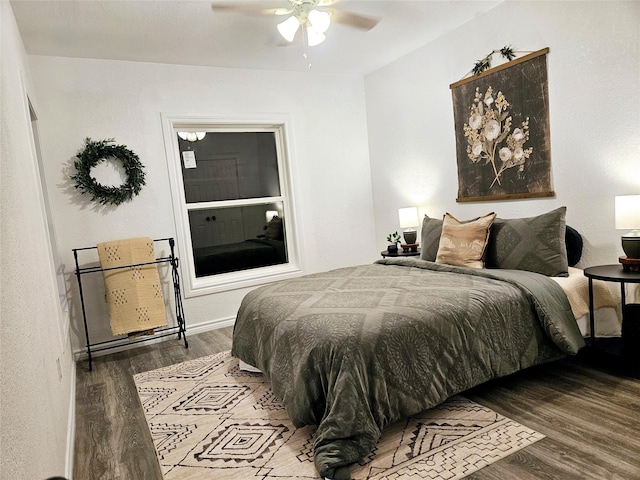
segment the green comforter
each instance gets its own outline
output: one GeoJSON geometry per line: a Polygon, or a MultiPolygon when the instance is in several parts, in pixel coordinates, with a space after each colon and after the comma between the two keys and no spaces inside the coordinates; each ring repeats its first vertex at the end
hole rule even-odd
{"type": "Polygon", "coordinates": [[[479,270],[441,265],[412,258],[388,259],[369,265],[344,268],[274,283],[257,289],[246,295],[239,310],[234,328],[232,354],[259,369],[269,378],[274,394],[281,399],[295,426],[317,425],[314,443],[314,459],[319,475],[331,478],[348,478],[348,466],[366,456],[375,445],[384,427],[397,420],[435,406],[451,396],[486,381],[530,366],[576,353],[584,344],[565,295],[557,283],[539,274],[512,270],[479,270]]]}

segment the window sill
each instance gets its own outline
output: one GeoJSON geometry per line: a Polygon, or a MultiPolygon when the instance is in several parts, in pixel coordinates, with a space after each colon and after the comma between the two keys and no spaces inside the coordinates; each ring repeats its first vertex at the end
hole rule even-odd
{"type": "Polygon", "coordinates": [[[184,297],[189,298],[218,293],[262,285],[276,281],[297,277],[302,275],[302,270],[298,265],[286,264],[217,275],[193,279],[185,286],[184,297]]]}

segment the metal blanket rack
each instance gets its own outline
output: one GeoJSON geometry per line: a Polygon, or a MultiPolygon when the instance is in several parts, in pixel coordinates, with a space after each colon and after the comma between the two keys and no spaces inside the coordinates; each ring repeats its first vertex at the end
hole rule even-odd
{"type": "Polygon", "coordinates": [[[177,324],[178,325],[154,330],[153,338],[177,334],[178,340],[183,339],[185,348],[189,348],[186,336],[186,326],[180,287],[180,280],[178,270],[178,259],[175,255],[175,242],[173,238],[154,239],[154,242],[168,241],[170,248],[170,256],[156,258],[155,261],[118,267],[102,268],[98,266],[80,268],[78,258],[78,251],[97,250],[97,246],[73,249],[76,268],[75,273],[77,278],[81,303],[89,367],[90,372],[92,368],[92,352],[97,352],[115,348],[125,344],[133,344],[147,341],[152,337],[142,337],[129,340],[121,338],[95,343],[91,343],[88,329],[82,282],[82,275],[86,274],[146,265],[167,263],[171,265],[177,324]]]}

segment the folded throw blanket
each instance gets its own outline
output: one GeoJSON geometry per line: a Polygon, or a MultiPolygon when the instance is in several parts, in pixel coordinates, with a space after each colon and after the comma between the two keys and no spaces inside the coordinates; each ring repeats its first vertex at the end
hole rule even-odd
{"type": "Polygon", "coordinates": [[[103,274],[105,282],[106,298],[109,307],[111,330],[114,335],[130,334],[132,332],[139,332],[167,325],[166,313],[159,274],[156,264],[138,265],[156,261],[152,239],[143,237],[99,243],[97,247],[101,266],[105,270],[103,274]]]}
{"type": "MultiPolygon", "coordinates": [[[[569,267],[569,277],[550,277],[559,284],[567,296],[573,313],[576,319],[581,317],[589,313],[589,296],[588,279],[584,275],[582,270],[577,268],[569,267]]],[[[598,280],[593,280],[594,309],[606,307],[618,308],[620,303],[620,294],[614,295],[609,287],[611,285],[619,289],[619,284],[612,283],[608,283],[598,280]]]]}

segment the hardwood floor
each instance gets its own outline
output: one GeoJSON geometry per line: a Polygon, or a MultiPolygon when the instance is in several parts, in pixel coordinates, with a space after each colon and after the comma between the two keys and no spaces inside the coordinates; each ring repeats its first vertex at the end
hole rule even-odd
{"type": "MultiPolygon", "coordinates": [[[[463,393],[469,398],[544,434],[546,438],[496,463],[484,468],[467,478],[476,480],[563,480],[567,479],[622,480],[640,480],[640,380],[629,377],[582,355],[530,369],[483,385],[463,393]]],[[[81,362],[77,369],[75,460],[73,480],[158,480],[162,478],[132,377],[135,374],[230,349],[232,327],[189,336],[188,350],[177,339],[93,359],[93,372],[88,371],[86,362],[81,362]]]]}
{"type": "Polygon", "coordinates": [[[197,334],[188,336],[189,348],[185,348],[181,341],[171,340],[99,357],[93,358],[93,371],[88,371],[88,362],[80,362],[77,367],[75,450],[73,480],[161,480],[162,476],[132,377],[135,374],[231,349],[232,327],[197,334]]]}

